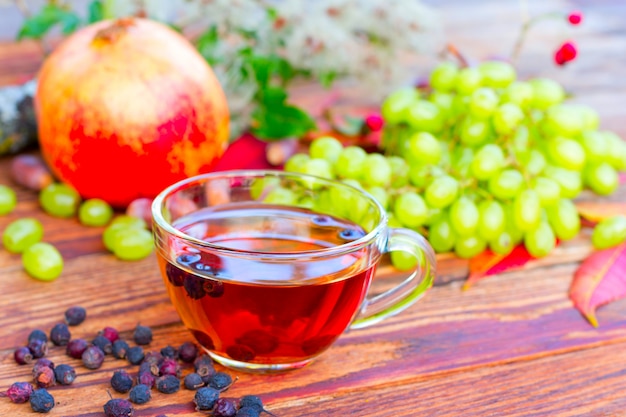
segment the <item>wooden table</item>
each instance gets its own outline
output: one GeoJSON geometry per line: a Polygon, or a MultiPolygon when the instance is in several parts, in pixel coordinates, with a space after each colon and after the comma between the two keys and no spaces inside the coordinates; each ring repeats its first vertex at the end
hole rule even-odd
{"type": "MultiPolygon", "coordinates": [[[[439,256],[437,284],[418,304],[374,327],[346,333],[336,344],[308,368],[289,373],[269,376],[234,373],[239,379],[226,395],[259,394],[276,416],[626,416],[626,299],[599,309],[600,328],[592,328],[573,307],[566,294],[574,272],[590,251],[589,230],[584,230],[580,237],[560,245],[549,257],[531,263],[523,270],[502,274],[481,282],[466,292],[460,289],[467,274],[467,262],[448,255],[439,256]]],[[[59,280],[47,284],[30,279],[21,269],[19,257],[0,249],[0,391],[15,381],[30,380],[30,366],[16,366],[11,354],[35,327],[48,331],[71,305],[82,305],[88,309],[88,321],[72,330],[74,337],[91,338],[106,325],[117,327],[128,340],[138,321],[155,329],[154,350],[191,340],[168,300],[153,256],[138,262],[121,262],[106,252],[101,242],[102,229],[82,227],[75,219],[60,220],[41,212],[34,192],[19,189],[19,206],[13,214],[0,218],[0,230],[17,217],[34,216],[45,224],[45,240],[58,246],[66,261],[66,268],[59,280]]],[[[545,22],[533,33],[519,63],[522,76],[545,75],[559,79],[579,100],[595,107],[602,116],[602,125],[626,137],[623,121],[626,78],[622,75],[626,64],[626,5],[614,1],[561,1],[531,2],[531,11],[584,9],[586,23],[577,29],[545,22]],[[562,69],[551,64],[551,52],[564,37],[577,39],[581,59],[562,69]]],[[[492,0],[481,3],[453,1],[440,3],[451,42],[477,58],[506,51],[512,44],[519,19],[517,3],[492,0]]],[[[73,386],[51,388],[57,403],[50,416],[100,416],[108,398],[109,379],[114,370],[124,368],[134,372],[137,368],[108,357],[100,370],[89,371],[56,347],[49,356],[55,362],[77,365],[78,377],[73,386]]],[[[0,45],[0,82],[8,83],[35,73],[42,58],[33,43],[0,45]]],[[[173,396],[156,393],[147,405],[137,407],[136,416],[199,416],[193,409],[191,391],[182,390],[173,396]]],[[[0,416],[31,416],[30,407],[0,399],[0,416]]],[[[7,158],[0,160],[0,183],[9,183],[7,158]]],[[[626,192],[623,188],[615,198],[624,199],[626,192]]]]}

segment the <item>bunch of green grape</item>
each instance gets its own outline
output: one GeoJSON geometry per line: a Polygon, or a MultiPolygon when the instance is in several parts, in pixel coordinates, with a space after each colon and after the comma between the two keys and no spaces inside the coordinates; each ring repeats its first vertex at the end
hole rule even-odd
{"type": "MultiPolygon", "coordinates": [[[[541,257],[551,253],[558,240],[567,240],[576,236],[580,229],[580,218],[572,200],[586,187],[601,195],[613,194],[619,184],[618,171],[626,170],[626,143],[612,132],[598,130],[599,116],[588,106],[565,103],[566,93],[557,82],[543,77],[519,82],[514,68],[508,62],[483,62],[477,67],[459,68],[451,63],[444,63],[432,70],[429,88],[398,90],[387,97],[380,110],[385,121],[381,153],[368,153],[356,146],[345,147],[333,137],[323,137],[312,142],[308,154],[296,154],[286,163],[285,170],[350,181],[374,195],[389,213],[390,225],[410,228],[424,234],[437,252],[455,252],[459,257],[472,258],[488,248],[499,254],[506,254],[522,242],[532,256],[541,257]]],[[[605,241],[622,232],[608,227],[596,241],[605,241]]]]}

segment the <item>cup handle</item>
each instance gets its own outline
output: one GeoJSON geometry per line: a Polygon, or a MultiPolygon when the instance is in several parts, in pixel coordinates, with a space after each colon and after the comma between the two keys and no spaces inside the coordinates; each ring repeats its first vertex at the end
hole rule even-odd
{"type": "Polygon", "coordinates": [[[402,251],[414,255],[417,260],[416,268],[401,284],[374,297],[365,299],[357,316],[350,326],[350,329],[358,329],[375,324],[406,309],[419,299],[432,285],[434,280],[436,264],[435,255],[431,247],[424,237],[413,231],[402,228],[390,228],[388,232],[388,241],[384,252],[402,251]]]}

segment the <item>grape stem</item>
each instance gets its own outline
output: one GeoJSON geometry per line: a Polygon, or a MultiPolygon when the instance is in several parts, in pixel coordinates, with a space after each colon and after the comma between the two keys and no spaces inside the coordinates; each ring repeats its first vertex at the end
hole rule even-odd
{"type": "Polygon", "coordinates": [[[447,44],[446,47],[447,52],[451,54],[459,61],[460,65],[461,68],[465,68],[470,66],[468,61],[463,54],[461,54],[459,50],[452,44],[447,44]]]}
{"type": "MultiPolygon", "coordinates": [[[[559,12],[552,12],[548,13],[545,13],[529,19],[526,12],[523,17],[524,22],[521,28],[513,48],[510,58],[511,63],[514,65],[520,53],[528,33],[530,29],[538,23],[544,20],[548,20],[556,18],[562,19],[563,14],[559,12]]],[[[526,4],[526,0],[522,0],[522,3],[526,4]]]]}

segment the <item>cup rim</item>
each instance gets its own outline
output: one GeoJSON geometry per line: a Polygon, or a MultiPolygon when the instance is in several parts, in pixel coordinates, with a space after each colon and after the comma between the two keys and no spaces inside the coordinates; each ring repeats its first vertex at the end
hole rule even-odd
{"type": "Polygon", "coordinates": [[[387,227],[388,219],[386,211],[376,198],[366,191],[335,179],[330,179],[308,174],[278,170],[264,169],[243,169],[239,170],[216,171],[192,176],[172,184],[160,192],[154,199],[151,206],[152,218],[156,225],[167,233],[195,246],[212,250],[222,254],[248,257],[253,258],[264,258],[269,257],[282,260],[300,260],[304,257],[309,259],[343,254],[352,252],[365,246],[373,240],[383,230],[387,227]],[[190,183],[201,182],[215,178],[230,178],[243,176],[252,177],[263,177],[272,176],[283,177],[288,176],[313,179],[330,185],[345,187],[359,192],[377,207],[379,214],[378,224],[368,233],[358,239],[326,248],[294,252],[273,252],[230,248],[198,239],[184,233],[174,227],[162,216],[162,210],[166,197],[190,183]]]}

